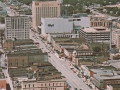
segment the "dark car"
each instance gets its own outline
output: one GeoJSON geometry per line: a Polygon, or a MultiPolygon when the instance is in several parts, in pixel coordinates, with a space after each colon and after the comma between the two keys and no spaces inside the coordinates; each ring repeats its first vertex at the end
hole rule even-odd
{"type": "Polygon", "coordinates": [[[74,88],[74,90],[79,90],[76,88],[74,88]]]}

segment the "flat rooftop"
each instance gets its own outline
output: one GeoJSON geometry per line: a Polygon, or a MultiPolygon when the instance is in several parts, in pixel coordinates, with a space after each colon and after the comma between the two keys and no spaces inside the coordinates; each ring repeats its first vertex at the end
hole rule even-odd
{"type": "Polygon", "coordinates": [[[118,69],[120,69],[120,60],[108,60],[108,61],[110,64],[111,65],[114,67],[118,69]]]}
{"type": "Polygon", "coordinates": [[[71,38],[65,37],[67,38],[63,37],[53,37],[54,41],[55,41],[60,44],[63,45],[70,45],[77,44],[81,44],[86,42],[84,38],[71,38]],[[62,43],[61,44],[61,42],[62,42],[62,43]]]}
{"type": "Polygon", "coordinates": [[[19,77],[17,78],[21,77],[25,77],[29,79],[32,79],[34,74],[34,78],[36,78],[36,80],[41,80],[39,81],[44,80],[51,80],[56,79],[60,79],[64,78],[62,77],[60,72],[58,72],[58,70],[48,62],[45,64],[47,65],[43,64],[44,65],[40,64],[42,65],[37,67],[38,68],[36,73],[33,73],[35,72],[31,69],[23,68],[9,68],[9,73],[12,78],[14,78],[19,77]]]}
{"type": "Polygon", "coordinates": [[[120,88],[120,84],[109,84],[114,88],[120,88]]]}
{"type": "Polygon", "coordinates": [[[91,28],[86,28],[82,29],[83,31],[89,33],[102,32],[110,32],[110,30],[109,30],[105,27],[89,27],[91,28]]]}
{"type": "Polygon", "coordinates": [[[112,66],[102,66],[98,65],[96,66],[85,66],[89,69],[102,69],[100,68],[105,69],[115,70],[116,68],[112,66]]]}

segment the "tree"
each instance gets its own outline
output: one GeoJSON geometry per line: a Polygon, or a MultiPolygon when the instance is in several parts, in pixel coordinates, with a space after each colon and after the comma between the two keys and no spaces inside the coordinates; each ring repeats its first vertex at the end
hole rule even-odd
{"type": "Polygon", "coordinates": [[[4,17],[0,17],[0,21],[3,25],[5,22],[5,18],[4,17]]]}
{"type": "Polygon", "coordinates": [[[90,9],[88,9],[87,8],[86,13],[90,14],[90,9]]]}
{"type": "Polygon", "coordinates": [[[93,46],[93,51],[96,52],[100,52],[101,51],[101,47],[99,46],[95,46],[94,48],[93,46]]]}

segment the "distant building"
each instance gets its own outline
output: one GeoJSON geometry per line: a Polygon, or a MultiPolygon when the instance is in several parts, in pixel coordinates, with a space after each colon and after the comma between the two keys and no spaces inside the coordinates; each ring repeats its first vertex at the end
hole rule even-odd
{"type": "Polygon", "coordinates": [[[47,17],[60,17],[60,3],[57,1],[33,1],[32,4],[32,18],[33,16],[32,20],[33,28],[34,28],[40,25],[41,23],[41,17],[44,17],[42,18],[47,17]]]}
{"type": "Polygon", "coordinates": [[[92,78],[92,83],[98,88],[100,89],[98,90],[102,90],[107,88],[107,85],[113,85],[120,84],[120,80],[119,71],[115,68],[111,66],[87,66],[87,69],[88,67],[90,72],[89,73],[92,78]]]}
{"type": "Polygon", "coordinates": [[[101,16],[97,15],[99,16],[92,16],[90,22],[90,26],[93,27],[110,27],[111,20],[108,20],[105,16],[101,16]]]}
{"type": "Polygon", "coordinates": [[[102,27],[90,27],[92,28],[87,28],[81,29],[80,33],[80,37],[84,38],[88,41],[98,42],[101,41],[99,42],[104,41],[109,41],[110,39],[110,30],[106,29],[108,28],[102,27]]]}
{"type": "Polygon", "coordinates": [[[25,16],[7,16],[5,19],[6,28],[5,29],[5,34],[6,40],[15,38],[18,39],[29,39],[30,24],[29,23],[29,17],[25,16]]]}
{"type": "Polygon", "coordinates": [[[1,4],[0,5],[0,16],[4,16],[3,17],[7,15],[7,11],[5,10],[5,6],[1,4]]]}
{"type": "Polygon", "coordinates": [[[118,29],[113,31],[112,32],[112,41],[113,43],[116,47],[117,48],[119,49],[120,47],[120,29],[118,29]]]}

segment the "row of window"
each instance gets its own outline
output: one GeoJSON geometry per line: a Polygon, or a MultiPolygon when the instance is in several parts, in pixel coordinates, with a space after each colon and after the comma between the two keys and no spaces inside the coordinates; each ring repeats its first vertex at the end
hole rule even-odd
{"type": "MultiPolygon", "coordinates": [[[[55,37],[67,37],[72,38],[72,35],[60,35],[58,36],[55,37]]],[[[74,36],[77,38],[79,35],[74,36]]]]}
{"type": "MultiPolygon", "coordinates": [[[[50,83],[46,84],[40,84],[41,87],[54,86],[65,86],[61,83],[50,83]]],[[[30,87],[35,87],[35,84],[29,84],[24,86],[25,88],[30,87]]],[[[64,82],[64,84],[65,84],[65,83],[64,82]]]]}

